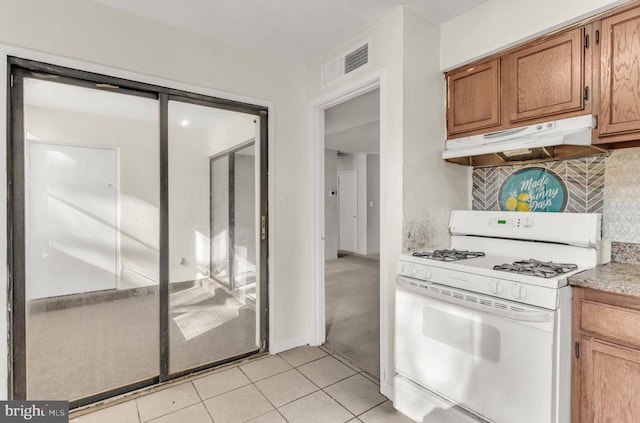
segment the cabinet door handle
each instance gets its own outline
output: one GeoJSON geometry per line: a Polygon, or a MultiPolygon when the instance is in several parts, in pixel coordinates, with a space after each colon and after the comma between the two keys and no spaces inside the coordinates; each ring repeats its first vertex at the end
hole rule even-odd
{"type": "Polygon", "coordinates": [[[576,359],[579,359],[580,357],[580,346],[579,342],[575,342],[574,351],[575,351],[575,355],[576,359]]]}

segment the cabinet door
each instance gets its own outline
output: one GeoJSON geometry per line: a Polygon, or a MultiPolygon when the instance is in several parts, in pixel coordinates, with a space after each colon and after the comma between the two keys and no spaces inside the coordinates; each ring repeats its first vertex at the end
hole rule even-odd
{"type": "Polygon", "coordinates": [[[600,110],[599,115],[599,136],[605,136],[640,131],[640,8],[635,8],[626,12],[603,19],[601,26],[600,110]]]}
{"type": "Polygon", "coordinates": [[[489,62],[469,67],[447,74],[447,130],[449,136],[466,132],[498,126],[500,122],[499,93],[500,88],[499,81],[499,62],[498,59],[489,62]]]}
{"type": "Polygon", "coordinates": [[[584,29],[580,28],[558,36],[531,47],[516,51],[507,56],[505,62],[505,71],[507,79],[507,85],[509,116],[511,122],[515,122],[576,111],[584,109],[584,29]]]}
{"type": "Polygon", "coordinates": [[[596,339],[583,338],[584,361],[582,371],[582,388],[581,423],[602,423],[606,422],[625,423],[636,423],[640,414],[640,362],[640,351],[603,342],[596,339]]]}

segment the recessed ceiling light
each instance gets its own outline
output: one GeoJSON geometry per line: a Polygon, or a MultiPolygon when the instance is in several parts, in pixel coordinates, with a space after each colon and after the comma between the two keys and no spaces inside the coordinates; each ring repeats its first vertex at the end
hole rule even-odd
{"type": "Polygon", "coordinates": [[[188,121],[190,120],[185,119],[181,121],[181,126],[186,127],[184,126],[188,126],[190,122],[188,121]]]}

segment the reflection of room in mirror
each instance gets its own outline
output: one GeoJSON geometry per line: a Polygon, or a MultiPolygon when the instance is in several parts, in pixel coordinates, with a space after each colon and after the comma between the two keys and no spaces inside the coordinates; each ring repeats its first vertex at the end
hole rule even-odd
{"type": "MultiPolygon", "coordinates": [[[[158,98],[25,78],[24,113],[26,185],[26,278],[28,397],[73,400],[158,376],[160,365],[160,207],[160,114],[158,98]]],[[[256,115],[178,101],[168,101],[168,227],[169,301],[166,319],[169,323],[169,373],[175,373],[257,351],[260,347],[260,316],[255,310],[259,288],[257,281],[260,206],[259,125],[256,115]]]]}
{"type": "Polygon", "coordinates": [[[26,343],[29,398],[75,399],[154,376],[158,373],[159,311],[158,283],[159,249],[159,113],[158,100],[48,81],[26,78],[24,86],[24,132],[28,134],[25,146],[26,258],[26,343]]]}
{"type": "Polygon", "coordinates": [[[256,183],[255,139],[258,127],[255,116],[178,101],[169,101],[169,203],[170,337],[171,341],[170,370],[174,372],[259,349],[256,343],[256,331],[259,326],[255,311],[256,280],[255,276],[257,243],[256,237],[258,212],[256,207],[259,196],[256,183]],[[193,303],[185,304],[177,300],[197,293],[193,303]],[[224,342],[227,347],[208,350],[205,345],[224,342]],[[251,284],[251,296],[246,287],[251,284]]]}

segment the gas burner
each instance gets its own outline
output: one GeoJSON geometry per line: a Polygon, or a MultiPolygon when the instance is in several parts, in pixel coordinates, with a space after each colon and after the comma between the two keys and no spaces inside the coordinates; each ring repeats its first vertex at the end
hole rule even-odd
{"type": "Polygon", "coordinates": [[[577,269],[577,265],[564,263],[543,262],[533,259],[517,261],[512,264],[495,265],[492,269],[496,270],[533,276],[547,278],[551,278],[577,269]]]}
{"type": "Polygon", "coordinates": [[[432,252],[414,252],[413,256],[417,257],[421,257],[434,260],[443,261],[454,261],[467,259],[485,256],[485,252],[472,252],[465,250],[445,249],[443,250],[436,250],[432,252]]]}

